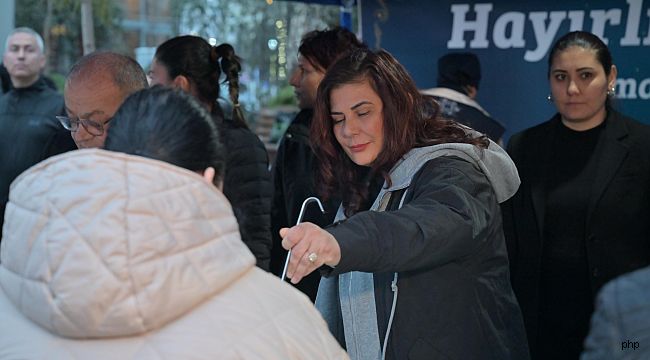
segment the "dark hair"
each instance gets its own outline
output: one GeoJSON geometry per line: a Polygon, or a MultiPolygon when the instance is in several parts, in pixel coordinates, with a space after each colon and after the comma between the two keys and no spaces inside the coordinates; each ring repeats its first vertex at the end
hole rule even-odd
{"type": "Polygon", "coordinates": [[[467,52],[465,53],[449,53],[444,55],[438,59],[438,67],[437,86],[448,88],[467,94],[467,86],[473,86],[478,89],[481,78],[481,73],[480,64],[477,54],[467,52]]]}
{"type": "Polygon", "coordinates": [[[221,111],[217,102],[220,93],[219,79],[223,71],[229,90],[229,96],[233,106],[232,119],[238,127],[247,127],[242,110],[239,103],[239,74],[241,70],[240,58],[235,54],[235,50],[230,44],[224,43],[214,47],[201,37],[187,35],[173,38],[162,43],[157,49],[155,55],[156,61],[161,63],[167,70],[168,74],[172,79],[180,75],[187,77],[194,87],[198,98],[203,104],[209,104],[217,113],[221,111]]]}
{"type": "Polygon", "coordinates": [[[219,133],[211,116],[202,105],[198,104],[192,96],[181,91],[159,86],[154,87],[136,92],[128,97],[114,116],[105,144],[105,149],[160,160],[193,171],[202,171],[209,167],[214,167],[216,172],[215,181],[222,179],[224,173],[225,155],[219,139],[219,133]]]}
{"type": "Polygon", "coordinates": [[[390,186],[389,171],[402,156],[412,148],[452,142],[471,144],[485,148],[489,143],[485,136],[475,137],[456,122],[440,118],[438,114],[438,104],[430,97],[421,95],[415,83],[403,66],[389,53],[382,50],[375,52],[368,49],[357,49],[335,62],[328,70],[318,89],[311,134],[315,153],[319,160],[318,168],[320,175],[317,180],[319,191],[324,198],[338,192],[341,196],[348,216],[357,212],[368,196],[367,190],[368,184],[359,178],[359,169],[345,153],[336,139],[333,130],[333,122],[330,115],[330,97],[332,91],[346,84],[357,83],[367,81],[383,102],[383,117],[384,145],[370,169],[370,178],[375,174],[381,174],[390,186]]]}
{"type": "Polygon", "coordinates": [[[324,71],[328,69],[340,55],[358,48],[366,48],[367,46],[358,39],[354,33],[342,27],[335,27],[328,30],[314,30],[307,33],[303,36],[298,51],[304,57],[315,67],[324,71]]]}
{"type": "Polygon", "coordinates": [[[147,79],[143,69],[135,60],[127,56],[112,52],[104,51],[97,51],[84,56],[80,59],[71,67],[66,80],[68,83],[77,79],[85,79],[99,72],[105,72],[109,74],[118,88],[122,91],[125,96],[137,91],[148,87],[147,79]]]}
{"type": "Polygon", "coordinates": [[[594,51],[597,61],[603,66],[606,76],[609,76],[612,68],[613,60],[610,52],[607,46],[599,37],[591,33],[583,31],[574,31],[566,34],[556,41],[550,52],[548,60],[548,68],[547,77],[550,77],[551,73],[551,68],[556,55],[558,53],[575,46],[594,51]]]}

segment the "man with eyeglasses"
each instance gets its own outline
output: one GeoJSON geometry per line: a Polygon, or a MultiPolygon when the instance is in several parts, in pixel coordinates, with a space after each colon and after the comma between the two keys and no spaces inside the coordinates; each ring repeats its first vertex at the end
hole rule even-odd
{"type": "Polygon", "coordinates": [[[0,225],[4,219],[4,214],[11,182],[26,169],[50,156],[75,149],[75,145],[67,133],[56,120],[55,116],[63,114],[63,97],[49,86],[42,75],[42,71],[46,63],[43,41],[40,35],[32,29],[21,27],[13,30],[6,39],[3,60],[11,85],[6,93],[0,97],[0,225]]]}
{"type": "Polygon", "coordinates": [[[67,77],[64,90],[65,108],[67,115],[57,117],[61,124],[70,132],[78,148],[101,148],[104,144],[111,119],[122,103],[130,94],[148,86],[146,76],[141,66],[134,60],[126,56],[111,52],[95,52],[81,58],[77,63],[73,65],[67,77]]]}

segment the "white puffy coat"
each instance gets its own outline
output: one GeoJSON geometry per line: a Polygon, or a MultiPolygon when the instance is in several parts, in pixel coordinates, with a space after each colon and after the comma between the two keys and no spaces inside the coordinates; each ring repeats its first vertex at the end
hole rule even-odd
{"type": "Polygon", "coordinates": [[[0,359],[347,359],[347,355],[330,334],[324,322],[306,296],[256,267],[254,257],[240,239],[237,223],[227,200],[215,187],[193,172],[159,161],[100,150],[79,150],[52,158],[34,166],[18,177],[12,185],[6,213],[0,256],[0,359]]]}

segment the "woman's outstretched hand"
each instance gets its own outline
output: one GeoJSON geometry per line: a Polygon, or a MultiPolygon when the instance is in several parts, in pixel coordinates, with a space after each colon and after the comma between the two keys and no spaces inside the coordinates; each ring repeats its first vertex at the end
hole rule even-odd
{"type": "Polygon", "coordinates": [[[329,233],[313,223],[305,222],[289,228],[282,228],[279,233],[282,238],[282,247],[288,250],[292,249],[286,276],[291,279],[291,283],[296,284],[304,277],[323,265],[335,266],[339,263],[341,256],[339,244],[333,236],[329,233]]]}

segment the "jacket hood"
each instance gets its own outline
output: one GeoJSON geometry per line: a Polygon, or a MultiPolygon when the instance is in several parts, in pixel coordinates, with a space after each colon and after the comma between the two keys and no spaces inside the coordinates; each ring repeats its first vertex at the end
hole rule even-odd
{"type": "Polygon", "coordinates": [[[476,101],[465,94],[461,92],[449,88],[441,87],[432,88],[419,91],[425,95],[447,98],[458,103],[464,104],[474,108],[481,112],[484,116],[490,117],[490,114],[479,105],[476,101]]]}
{"type": "Polygon", "coordinates": [[[6,211],[0,254],[0,284],[9,299],[26,317],[55,334],[73,338],[99,338],[140,334],[160,327],[181,316],[206,300],[215,296],[254,267],[255,259],[240,239],[237,223],[229,203],[220,191],[193,172],[159,161],[96,149],[74,151],[48,159],[27,170],[12,183],[6,211]]]}
{"type": "Polygon", "coordinates": [[[456,156],[474,164],[486,175],[496,195],[498,202],[502,203],[514,195],[519,187],[520,180],[516,166],[505,150],[490,140],[488,148],[484,149],[470,144],[456,143],[451,143],[415,148],[408,152],[391,170],[392,185],[387,191],[408,187],[412,178],[426,161],[441,156],[456,156]]]}

